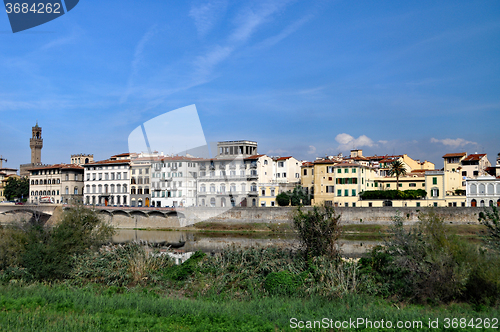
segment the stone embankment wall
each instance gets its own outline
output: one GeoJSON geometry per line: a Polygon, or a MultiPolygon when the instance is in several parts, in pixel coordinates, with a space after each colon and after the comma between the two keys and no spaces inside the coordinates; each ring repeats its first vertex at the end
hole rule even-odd
{"type": "MultiPolygon", "coordinates": [[[[398,213],[403,217],[406,223],[411,224],[417,222],[420,212],[432,210],[447,223],[454,224],[474,224],[478,223],[478,217],[480,212],[484,211],[485,208],[456,207],[420,208],[408,208],[379,207],[369,208],[345,207],[339,207],[334,210],[342,216],[341,220],[345,224],[390,224],[394,216],[398,213]]],[[[239,208],[237,207],[224,212],[219,215],[211,217],[204,221],[217,222],[244,223],[278,223],[283,222],[288,223],[292,223],[292,213],[295,208],[287,207],[247,208],[239,208]]],[[[207,216],[214,213],[214,208],[197,208],[197,216],[203,216],[203,209],[207,209],[207,216]]],[[[302,210],[307,211],[313,208],[307,207],[302,210]]]]}
{"type": "MultiPolygon", "coordinates": [[[[144,209],[114,210],[100,210],[100,215],[108,222],[118,228],[131,229],[136,228],[153,229],[185,227],[201,221],[208,222],[243,223],[292,223],[292,217],[293,207],[245,207],[247,208],[237,207],[227,210],[227,208],[208,208],[197,207],[180,209],[176,211],[148,210],[144,209]]],[[[390,224],[392,219],[398,212],[404,219],[406,224],[411,224],[417,222],[419,213],[433,209],[438,216],[444,219],[447,224],[478,224],[478,217],[480,212],[484,211],[484,208],[457,207],[427,208],[401,208],[385,207],[363,208],[344,207],[336,208],[336,212],[342,215],[342,223],[347,224],[390,224]]],[[[38,213],[37,209],[32,210],[26,208],[17,210],[5,211],[0,210],[0,224],[6,224],[22,220],[28,220],[33,216],[33,212],[38,213]]],[[[56,223],[62,212],[62,207],[53,207],[51,211],[43,211],[44,217],[49,218],[49,223],[56,223]]],[[[304,211],[311,210],[307,206],[304,211]]]]}

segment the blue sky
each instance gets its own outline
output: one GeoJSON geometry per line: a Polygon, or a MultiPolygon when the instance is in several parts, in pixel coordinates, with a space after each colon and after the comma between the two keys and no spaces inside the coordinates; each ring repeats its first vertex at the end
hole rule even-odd
{"type": "Polygon", "coordinates": [[[437,168],[443,167],[441,155],[451,152],[487,153],[492,163],[500,151],[500,1],[264,1],[103,1],[82,0],[72,11],[55,20],[23,32],[12,34],[6,13],[0,15],[0,153],[9,160],[5,166],[18,168],[19,164],[30,161],[29,139],[36,120],[43,128],[44,146],[41,159],[45,163],[70,162],[70,154],[93,153],[98,160],[128,150],[128,136],[137,126],[163,113],[192,104],[196,105],[207,141],[248,139],[258,141],[260,153],[272,155],[292,155],[299,159],[312,160],[316,157],[348,152],[353,148],[363,149],[365,155],[407,154],[414,158],[435,162],[437,168]]]}

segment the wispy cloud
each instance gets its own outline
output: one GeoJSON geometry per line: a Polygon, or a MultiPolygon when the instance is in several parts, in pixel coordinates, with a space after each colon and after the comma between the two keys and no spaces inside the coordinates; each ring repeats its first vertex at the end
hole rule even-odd
{"type": "Polygon", "coordinates": [[[309,149],[307,153],[312,155],[316,154],[316,150],[317,150],[315,146],[311,145],[310,144],[309,149]]]}
{"type": "Polygon", "coordinates": [[[217,20],[223,15],[226,10],[227,6],[227,0],[218,0],[216,1],[210,1],[202,4],[198,6],[193,6],[189,12],[189,16],[193,19],[197,29],[199,36],[202,37],[209,33],[216,23],[217,20]]]}
{"type": "Polygon", "coordinates": [[[273,149],[275,150],[270,150],[266,153],[269,155],[283,155],[288,153],[288,150],[280,149],[273,149]]]}
{"type": "Polygon", "coordinates": [[[355,148],[358,148],[366,146],[368,147],[372,147],[376,145],[373,141],[373,140],[366,136],[367,135],[362,135],[357,138],[355,138],[352,136],[346,133],[341,133],[336,136],[335,139],[339,144],[338,149],[341,150],[347,150],[355,148]]]}
{"type": "Polygon", "coordinates": [[[450,138],[442,139],[431,138],[430,142],[433,143],[441,143],[441,144],[455,148],[461,147],[470,144],[475,145],[479,144],[478,143],[466,140],[461,138],[451,139],[450,138]]]}
{"type": "Polygon", "coordinates": [[[258,47],[268,47],[273,46],[278,43],[282,40],[286,38],[290,35],[296,31],[302,26],[313,18],[314,16],[313,14],[309,14],[289,25],[278,34],[269,38],[268,38],[261,43],[258,47]]]}
{"type": "Polygon", "coordinates": [[[132,92],[133,88],[133,81],[137,74],[140,66],[140,64],[143,59],[143,55],[144,49],[147,43],[157,32],[157,26],[153,25],[143,36],[135,48],[134,57],[131,63],[131,72],[128,79],[127,88],[124,94],[121,98],[120,103],[123,103],[127,101],[128,97],[132,92]]]}

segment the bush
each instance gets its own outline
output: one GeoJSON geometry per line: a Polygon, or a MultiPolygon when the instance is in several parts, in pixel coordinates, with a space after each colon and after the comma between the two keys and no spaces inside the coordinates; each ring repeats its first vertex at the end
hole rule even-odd
{"type": "Polygon", "coordinates": [[[265,278],[264,287],[270,294],[275,295],[292,295],[297,292],[297,289],[303,284],[304,278],[304,273],[298,275],[290,273],[289,271],[284,270],[282,271],[269,273],[265,278]]]}
{"type": "Polygon", "coordinates": [[[372,277],[379,293],[385,295],[397,295],[412,301],[437,303],[458,300],[467,300],[472,302],[494,304],[500,293],[500,282],[497,277],[500,272],[498,259],[470,243],[455,236],[449,235],[442,219],[431,210],[420,214],[418,224],[408,230],[403,229],[403,218],[398,215],[393,219],[392,236],[387,240],[384,248],[379,247],[372,250],[370,257],[361,260],[361,272],[372,277]]]}
{"type": "Polygon", "coordinates": [[[290,205],[290,197],[287,193],[283,192],[276,196],[276,200],[279,206],[286,206],[290,205]]]}
{"type": "Polygon", "coordinates": [[[294,227],[298,233],[300,244],[307,258],[315,257],[324,255],[335,260],[339,260],[341,253],[338,241],[341,234],[340,215],[337,215],[333,207],[324,204],[320,206],[315,206],[305,214],[299,206],[295,211],[293,217],[294,223],[294,227]]]}

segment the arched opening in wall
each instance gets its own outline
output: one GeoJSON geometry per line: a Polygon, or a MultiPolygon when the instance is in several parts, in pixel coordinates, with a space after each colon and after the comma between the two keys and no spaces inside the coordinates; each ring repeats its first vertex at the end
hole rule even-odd
{"type": "Polygon", "coordinates": [[[477,207],[477,202],[474,198],[471,202],[471,207],[477,207]]]}
{"type": "Polygon", "coordinates": [[[145,207],[149,207],[150,206],[150,202],[149,197],[146,197],[145,202],[145,207]]]}
{"type": "Polygon", "coordinates": [[[96,197],[94,196],[92,196],[92,205],[95,205],[96,203],[96,197]]]}
{"type": "Polygon", "coordinates": [[[392,207],[393,205],[392,201],[387,200],[383,202],[383,206],[387,206],[392,207]]]}
{"type": "Polygon", "coordinates": [[[226,199],[225,198],[221,198],[221,207],[225,207],[226,205],[226,199]]]}
{"type": "Polygon", "coordinates": [[[254,197],[252,200],[252,206],[255,207],[257,203],[256,204],[256,200],[254,197]]]}
{"type": "Polygon", "coordinates": [[[86,158],[85,160],[85,164],[89,163],[89,158],[86,158]]]}
{"type": "Polygon", "coordinates": [[[500,199],[498,199],[497,202],[497,207],[500,207],[500,199]]]}
{"type": "Polygon", "coordinates": [[[86,203],[87,205],[90,204],[90,198],[88,195],[86,198],[86,203]]]}
{"type": "Polygon", "coordinates": [[[140,207],[144,206],[143,205],[143,202],[141,198],[140,200],[139,198],[137,206],[140,207]]]}
{"type": "Polygon", "coordinates": [[[231,203],[231,206],[234,207],[235,207],[235,199],[233,198],[230,199],[231,203]]]}
{"type": "Polygon", "coordinates": [[[201,202],[201,206],[205,206],[205,199],[202,199],[201,202]]]}
{"type": "Polygon", "coordinates": [[[490,200],[489,203],[489,207],[493,207],[494,205],[493,200],[490,200]]]}
{"type": "Polygon", "coordinates": [[[215,198],[211,198],[210,201],[210,205],[211,207],[215,207],[216,206],[216,202],[215,198]]]}
{"type": "Polygon", "coordinates": [[[481,200],[480,203],[480,207],[484,207],[485,205],[485,204],[484,200],[481,200]]]}
{"type": "Polygon", "coordinates": [[[136,202],[135,198],[132,198],[131,201],[131,207],[135,207],[136,206],[136,202]]]}

